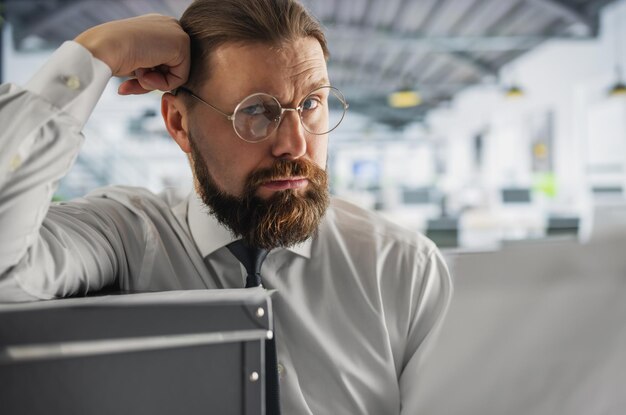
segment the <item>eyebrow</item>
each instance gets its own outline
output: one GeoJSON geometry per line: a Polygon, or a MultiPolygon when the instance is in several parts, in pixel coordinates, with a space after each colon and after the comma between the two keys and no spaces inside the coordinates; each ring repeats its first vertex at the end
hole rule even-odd
{"type": "Polygon", "coordinates": [[[325,86],[329,86],[331,85],[329,79],[326,77],[322,77],[312,82],[306,83],[304,84],[309,86],[309,90],[311,91],[320,87],[325,86]]]}
{"type": "MultiPolygon", "coordinates": [[[[331,86],[330,80],[325,76],[322,77],[314,78],[314,80],[304,82],[300,85],[304,85],[301,88],[302,92],[307,94],[321,87],[326,86],[331,86]]],[[[237,105],[244,99],[248,96],[252,94],[259,93],[265,93],[277,97],[276,94],[262,88],[251,88],[247,93],[237,100],[233,107],[237,105]]]]}

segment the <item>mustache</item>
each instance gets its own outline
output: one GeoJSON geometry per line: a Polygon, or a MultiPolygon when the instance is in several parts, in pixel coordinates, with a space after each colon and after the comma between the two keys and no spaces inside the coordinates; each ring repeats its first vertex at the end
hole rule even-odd
{"type": "Polygon", "coordinates": [[[301,177],[307,179],[313,186],[324,186],[326,181],[326,172],[317,165],[309,160],[301,159],[290,160],[286,159],[279,159],[271,166],[267,168],[257,170],[252,173],[246,181],[245,190],[246,193],[252,193],[265,182],[294,177],[301,177]]]}

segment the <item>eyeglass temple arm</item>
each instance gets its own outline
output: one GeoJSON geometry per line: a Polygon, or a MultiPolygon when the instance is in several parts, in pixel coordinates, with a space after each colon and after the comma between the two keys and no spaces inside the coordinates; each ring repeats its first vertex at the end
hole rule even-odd
{"type": "Polygon", "coordinates": [[[232,121],[234,117],[232,116],[235,114],[228,114],[222,111],[204,100],[195,94],[190,90],[184,87],[178,87],[176,92],[181,91],[183,91],[187,93],[197,100],[223,115],[224,116],[230,121],[232,121]]]}

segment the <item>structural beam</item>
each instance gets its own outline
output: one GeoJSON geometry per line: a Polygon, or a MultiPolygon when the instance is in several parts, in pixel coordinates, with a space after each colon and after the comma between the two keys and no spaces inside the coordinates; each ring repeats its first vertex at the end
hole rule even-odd
{"type": "Polygon", "coordinates": [[[29,33],[38,35],[47,31],[57,29],[65,25],[75,17],[88,10],[97,10],[105,2],[94,0],[85,0],[68,3],[52,13],[42,13],[37,19],[30,23],[29,28],[29,33]]]}
{"type": "MultiPolygon", "coordinates": [[[[399,67],[389,68],[385,68],[379,63],[369,63],[365,64],[351,60],[331,60],[329,62],[329,68],[339,68],[340,70],[353,71],[356,69],[372,75],[384,73],[383,80],[388,79],[393,80],[397,82],[407,75],[407,71],[403,68],[399,67]]],[[[476,58],[465,52],[459,51],[434,51],[436,52],[443,53],[447,56],[454,62],[469,69],[476,74],[478,78],[489,77],[497,77],[499,69],[489,63],[476,58]]]]}
{"type": "Polygon", "coordinates": [[[418,47],[445,52],[490,52],[523,51],[528,50],[547,40],[560,39],[570,40],[575,39],[587,39],[587,37],[573,36],[544,36],[540,35],[524,36],[435,36],[419,34],[406,34],[382,29],[361,27],[349,25],[329,25],[328,38],[333,42],[341,41],[346,42],[357,42],[361,43],[365,40],[372,39],[385,42],[392,42],[396,45],[418,47]]]}
{"type": "Polygon", "coordinates": [[[483,77],[491,76],[492,77],[498,77],[499,70],[500,69],[487,62],[477,58],[466,52],[460,51],[456,51],[452,52],[449,52],[449,56],[460,64],[467,66],[480,76],[483,77]]]}
{"type": "Polygon", "coordinates": [[[597,26],[596,19],[583,11],[567,0],[527,0],[531,3],[535,4],[556,16],[559,16],[572,23],[577,23],[583,26],[587,29],[587,35],[591,36],[595,35],[597,26]]]}

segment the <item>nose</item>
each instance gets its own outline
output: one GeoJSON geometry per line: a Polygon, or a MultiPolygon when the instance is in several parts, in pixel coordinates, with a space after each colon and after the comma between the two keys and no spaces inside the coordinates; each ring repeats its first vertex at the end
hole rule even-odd
{"type": "Polygon", "coordinates": [[[287,109],[284,114],[280,124],[277,129],[276,134],[273,140],[272,149],[272,153],[276,158],[295,159],[302,157],[307,151],[306,133],[301,122],[298,110],[287,109]]]}

